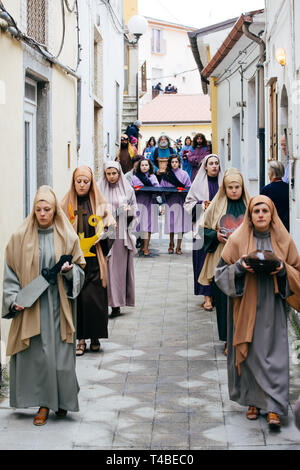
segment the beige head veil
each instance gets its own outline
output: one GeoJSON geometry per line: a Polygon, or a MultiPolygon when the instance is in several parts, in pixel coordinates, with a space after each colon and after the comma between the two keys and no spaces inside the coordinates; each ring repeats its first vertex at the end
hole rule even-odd
{"type": "MultiPolygon", "coordinates": [[[[12,269],[17,276],[19,280],[21,288],[23,288],[40,274],[39,261],[38,226],[34,210],[37,202],[42,200],[48,202],[54,210],[53,228],[54,230],[54,247],[56,262],[62,254],[72,254],[72,262],[85,267],[85,261],[82,254],[78,238],[74,232],[67,218],[59,205],[55,194],[50,186],[43,186],[38,189],[35,197],[33,209],[31,213],[24,221],[19,229],[12,236],[6,248],[6,252],[5,256],[7,265],[12,269]]],[[[39,300],[30,308],[26,309],[13,319],[10,330],[7,348],[7,354],[10,355],[14,354],[29,347],[30,343],[30,338],[40,334],[40,309],[39,300]]],[[[75,329],[73,323],[71,307],[66,295],[61,276],[59,274],[58,279],[58,286],[60,298],[60,325],[62,341],[72,343],[74,340],[74,333],[75,329]]]]}
{"type": "MultiPolygon", "coordinates": [[[[93,175],[92,170],[86,166],[81,166],[74,170],[72,178],[70,190],[68,192],[64,197],[61,202],[62,209],[70,220],[71,216],[70,211],[74,213],[77,209],[77,194],[75,188],[75,178],[78,176],[85,176],[89,178],[91,182],[89,193],[89,197],[93,213],[100,216],[103,220],[104,228],[116,224],[116,223],[108,208],[107,202],[102,195],[93,175]]],[[[98,261],[100,266],[100,276],[103,287],[106,287],[107,279],[107,263],[102,251],[100,243],[95,244],[98,261]]],[[[71,222],[75,231],[77,234],[77,217],[71,222]]],[[[95,234],[98,228],[95,227],[95,234]]]]}
{"type": "MultiPolygon", "coordinates": [[[[213,230],[218,230],[221,217],[227,212],[228,199],[226,193],[226,188],[230,183],[235,182],[241,184],[243,192],[242,193],[242,197],[246,208],[250,198],[249,194],[245,186],[243,177],[240,171],[234,168],[230,168],[225,171],[222,183],[211,204],[205,212],[204,221],[204,227],[213,230]]],[[[198,280],[202,285],[209,285],[211,282],[214,275],[215,269],[219,261],[224,245],[220,242],[215,252],[207,254],[203,267],[198,280]]]]}

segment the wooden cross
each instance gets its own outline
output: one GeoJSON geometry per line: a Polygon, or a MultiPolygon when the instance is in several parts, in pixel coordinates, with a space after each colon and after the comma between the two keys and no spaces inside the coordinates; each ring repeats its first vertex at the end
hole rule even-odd
{"type": "Polygon", "coordinates": [[[79,205],[78,208],[78,210],[74,211],[74,214],[78,216],[79,233],[84,233],[83,220],[83,216],[88,214],[85,210],[84,212],[83,206],[79,205]]]}

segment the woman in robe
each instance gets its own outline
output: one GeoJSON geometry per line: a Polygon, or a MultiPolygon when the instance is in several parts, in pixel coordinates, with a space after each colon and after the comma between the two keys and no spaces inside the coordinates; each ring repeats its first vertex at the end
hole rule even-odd
{"type": "MultiPolygon", "coordinates": [[[[113,237],[108,237],[109,232],[104,231],[101,236],[97,237],[96,241],[85,256],[86,261],[84,286],[77,300],[77,329],[76,333],[78,341],[76,351],[77,356],[81,356],[85,353],[86,347],[86,339],[90,339],[90,350],[97,353],[101,347],[99,339],[108,337],[108,311],[107,288],[107,261],[106,257],[113,243],[113,237]]],[[[115,225],[115,222],[108,209],[107,204],[98,187],[95,180],[91,169],[86,166],[80,166],[73,173],[71,188],[63,199],[61,204],[64,211],[69,217],[75,231],[80,238],[88,239],[94,237],[97,232],[98,228],[89,224],[89,219],[91,215],[96,215],[101,216],[105,230],[115,225]]]]}
{"type": "Polygon", "coordinates": [[[207,253],[204,264],[199,277],[199,283],[203,285],[212,285],[213,289],[214,304],[216,308],[219,339],[225,343],[224,348],[224,354],[227,355],[227,297],[216,285],[214,281],[214,272],[221,256],[222,251],[228,239],[221,229],[220,225],[220,221],[223,215],[230,214],[237,219],[241,220],[245,213],[248,202],[250,198],[240,171],[234,168],[230,168],[225,171],[222,183],[216,195],[206,211],[204,217],[204,249],[207,253]]]}
{"type": "MultiPolygon", "coordinates": [[[[140,235],[143,240],[143,244],[141,250],[145,256],[150,256],[149,247],[150,239],[152,233],[158,233],[158,206],[155,195],[150,192],[139,192],[137,189],[136,194],[136,198],[138,206],[138,217],[137,234],[140,235]]],[[[152,187],[159,187],[159,183],[154,173],[153,166],[150,160],[146,159],[143,159],[139,161],[136,172],[132,179],[131,185],[136,188],[145,186],[152,187]]]]}
{"type": "MultiPolygon", "coordinates": [[[[181,247],[182,241],[183,233],[189,232],[192,228],[192,223],[190,215],[184,211],[183,205],[185,199],[186,193],[175,192],[177,193],[165,193],[165,214],[164,233],[169,235],[170,239],[168,251],[169,254],[173,254],[175,245],[174,242],[174,235],[178,234],[176,249],[176,254],[181,255],[182,253],[181,247]]],[[[176,155],[171,155],[168,160],[166,171],[162,176],[161,187],[170,188],[181,188],[190,189],[191,183],[188,173],[180,168],[181,164],[180,156],[176,155]]]]}
{"type": "Polygon", "coordinates": [[[294,242],[278,216],[274,203],[266,196],[256,196],[250,200],[243,223],[230,238],[222,253],[222,257],[216,269],[215,280],[221,290],[229,297],[228,320],[228,382],[230,399],[248,407],[246,415],[248,419],[257,419],[261,409],[266,414],[270,427],[280,427],[280,415],[288,415],[289,389],[289,358],[286,302],[300,312],[300,258],[294,242]],[[245,257],[257,249],[272,251],[280,261],[280,265],[271,274],[255,272],[246,262],[245,257]]]}
{"type": "Polygon", "coordinates": [[[192,216],[193,224],[193,260],[194,282],[194,295],[204,295],[203,308],[207,311],[213,311],[212,302],[213,290],[211,285],[201,285],[198,281],[199,276],[206,258],[207,254],[203,246],[203,242],[199,233],[201,217],[203,217],[205,211],[218,191],[223,179],[223,172],[220,166],[220,160],[218,156],[214,154],[210,154],[205,157],[198,173],[189,191],[184,204],[184,209],[192,216]]]}
{"type": "MultiPolygon", "coordinates": [[[[43,186],[38,189],[35,199],[32,212],[24,221],[19,229],[12,236],[6,248],[3,288],[3,318],[12,319],[7,346],[7,355],[11,356],[10,365],[10,406],[14,408],[40,407],[33,421],[35,425],[42,425],[46,423],[50,409],[56,412],[57,416],[64,417],[68,411],[79,411],[78,396],[79,388],[75,371],[75,355],[74,351],[76,302],[72,300],[78,296],[84,280],[84,273],[82,269],[85,265],[78,239],[61,208],[52,189],[48,186],[43,186]],[[18,304],[20,291],[38,277],[44,268],[52,268],[59,260],[62,255],[71,255],[73,261],[64,263],[59,272],[37,300],[33,300],[30,307],[18,304]]],[[[33,288],[33,299],[37,289],[33,288]]]]}
{"type": "Polygon", "coordinates": [[[137,220],[137,206],[135,192],[126,179],[118,162],[111,161],[104,164],[104,171],[99,183],[99,187],[111,210],[117,223],[116,238],[112,247],[107,256],[108,264],[108,277],[107,281],[108,299],[108,304],[112,309],[111,318],[120,315],[120,307],[125,306],[135,306],[135,300],[134,261],[133,257],[136,252],[134,232],[137,220]]]}

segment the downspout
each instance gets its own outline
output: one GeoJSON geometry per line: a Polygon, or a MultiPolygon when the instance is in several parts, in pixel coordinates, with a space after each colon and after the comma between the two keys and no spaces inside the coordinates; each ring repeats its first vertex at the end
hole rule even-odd
{"type": "Polygon", "coordinates": [[[242,30],[246,37],[259,44],[260,48],[260,52],[259,61],[257,64],[258,82],[258,90],[257,113],[257,136],[259,140],[259,185],[260,191],[265,184],[265,101],[264,78],[264,71],[265,53],[266,47],[264,41],[259,37],[249,31],[249,24],[243,23],[242,30]]]}
{"type": "Polygon", "coordinates": [[[78,78],[77,81],[77,129],[77,159],[79,162],[79,153],[81,145],[81,96],[82,86],[82,82],[81,78],[78,78]]]}

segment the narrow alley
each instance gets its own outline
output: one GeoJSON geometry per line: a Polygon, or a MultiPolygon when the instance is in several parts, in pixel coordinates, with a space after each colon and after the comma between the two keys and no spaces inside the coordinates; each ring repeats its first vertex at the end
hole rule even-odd
{"type": "Polygon", "coordinates": [[[157,255],[149,259],[135,257],[136,277],[136,308],[122,308],[123,315],[109,321],[109,339],[103,341],[101,354],[88,351],[83,357],[77,359],[77,375],[81,390],[79,394],[80,412],[68,414],[67,418],[60,421],[51,411],[47,425],[39,429],[31,424],[35,409],[15,411],[9,408],[8,398],[0,402],[0,449],[64,449],[146,450],[155,449],[181,450],[252,449],[300,449],[300,433],[293,424],[292,406],[297,398],[300,382],[300,367],[291,363],[290,402],[289,417],[282,420],[281,432],[270,432],[265,417],[261,415],[257,421],[248,421],[245,416],[246,409],[229,400],[227,386],[226,359],[223,354],[223,344],[218,341],[215,311],[209,313],[200,308],[202,297],[193,296],[193,275],[191,259],[191,241],[187,238],[183,244],[183,255],[167,255],[168,240],[155,238],[151,243],[152,253],[157,255]]]}

